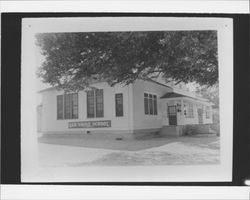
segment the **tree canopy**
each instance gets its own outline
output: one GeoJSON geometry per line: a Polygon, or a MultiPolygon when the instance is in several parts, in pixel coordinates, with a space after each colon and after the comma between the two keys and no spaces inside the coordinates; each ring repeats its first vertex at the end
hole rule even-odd
{"type": "Polygon", "coordinates": [[[119,83],[126,84],[132,83],[139,78],[151,78],[161,74],[167,80],[172,80],[176,82],[195,82],[201,85],[205,85],[212,86],[218,82],[217,38],[217,31],[157,31],[135,32],[100,32],[54,33],[40,33],[36,35],[36,41],[41,50],[42,55],[45,56],[45,60],[38,71],[38,75],[44,83],[48,83],[53,86],[75,90],[83,89],[94,79],[105,79],[112,85],[119,83]]]}
{"type": "Polygon", "coordinates": [[[198,87],[196,89],[196,93],[200,95],[204,98],[209,100],[209,101],[213,103],[216,108],[219,108],[219,86],[220,85],[216,84],[211,87],[204,86],[198,87]]]}

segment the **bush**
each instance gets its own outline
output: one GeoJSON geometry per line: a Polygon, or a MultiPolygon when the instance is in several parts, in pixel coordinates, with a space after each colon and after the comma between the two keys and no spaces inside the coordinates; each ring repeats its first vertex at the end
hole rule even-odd
{"type": "Polygon", "coordinates": [[[205,134],[216,133],[218,136],[219,132],[219,124],[197,124],[193,125],[189,124],[191,125],[185,125],[183,129],[183,135],[188,135],[205,134]]]}
{"type": "Polygon", "coordinates": [[[219,110],[214,110],[213,113],[212,117],[213,121],[213,124],[219,124],[220,122],[219,110]]]}
{"type": "Polygon", "coordinates": [[[198,126],[194,125],[188,124],[190,125],[185,125],[184,128],[183,134],[184,133],[183,135],[193,135],[197,134],[197,127],[198,126]]]}
{"type": "Polygon", "coordinates": [[[220,133],[220,124],[218,123],[216,124],[211,124],[210,127],[218,136],[220,133]]]}

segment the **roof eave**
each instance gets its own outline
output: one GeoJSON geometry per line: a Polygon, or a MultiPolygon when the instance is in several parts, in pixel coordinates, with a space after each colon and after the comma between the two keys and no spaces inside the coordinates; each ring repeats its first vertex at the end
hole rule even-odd
{"type": "Polygon", "coordinates": [[[213,103],[206,101],[198,99],[193,97],[185,96],[180,96],[178,97],[170,97],[162,98],[160,99],[165,99],[178,100],[185,99],[195,101],[199,103],[200,103],[208,105],[213,105],[213,103]]]}

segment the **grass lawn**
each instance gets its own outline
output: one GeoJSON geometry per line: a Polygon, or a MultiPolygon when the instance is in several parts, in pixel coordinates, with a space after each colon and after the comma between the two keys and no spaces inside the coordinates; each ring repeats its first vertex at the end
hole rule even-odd
{"type": "Polygon", "coordinates": [[[220,159],[219,152],[219,137],[208,137],[186,136],[181,137],[163,137],[135,140],[103,140],[80,138],[40,138],[38,143],[39,153],[39,159],[42,166],[51,167],[70,167],[93,166],[125,166],[174,165],[194,165],[215,164],[219,164],[220,159]]]}

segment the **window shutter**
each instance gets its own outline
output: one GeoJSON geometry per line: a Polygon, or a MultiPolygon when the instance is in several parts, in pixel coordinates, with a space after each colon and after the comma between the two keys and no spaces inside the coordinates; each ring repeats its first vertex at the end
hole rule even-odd
{"type": "Polygon", "coordinates": [[[123,116],[123,94],[121,93],[117,94],[115,94],[115,102],[116,112],[116,116],[120,117],[118,116],[123,116]]]}

